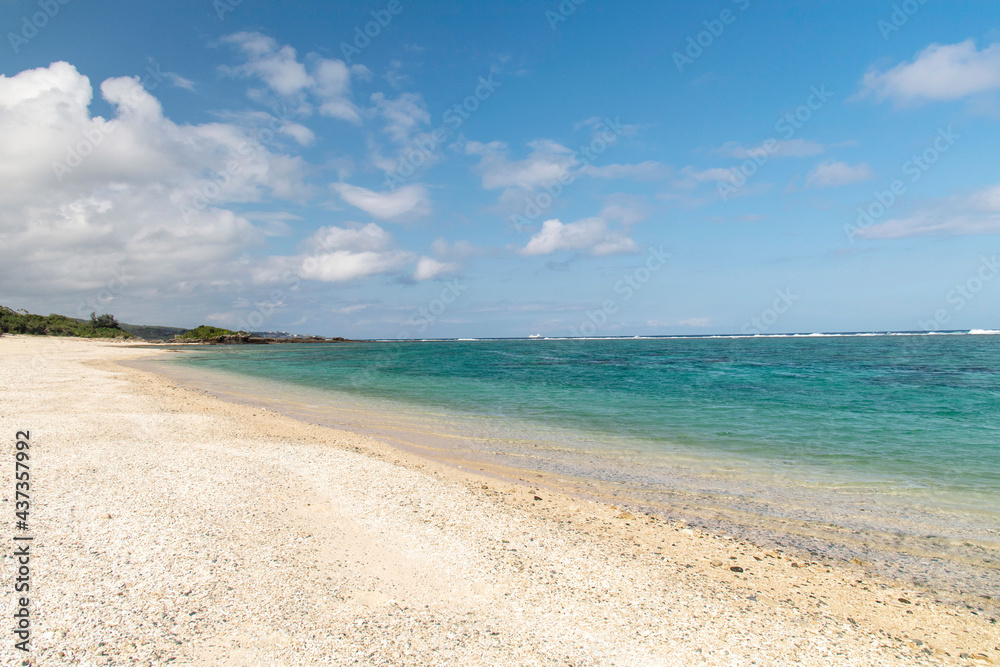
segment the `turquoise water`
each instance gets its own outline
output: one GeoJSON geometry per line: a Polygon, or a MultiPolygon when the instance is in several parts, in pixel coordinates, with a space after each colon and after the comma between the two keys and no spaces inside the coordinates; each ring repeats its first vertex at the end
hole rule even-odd
{"type": "Polygon", "coordinates": [[[436,436],[456,457],[605,483],[604,493],[634,504],[756,539],[886,563],[885,572],[958,588],[999,591],[997,566],[1000,535],[1000,335],[883,335],[830,337],[439,341],[204,347],[176,356],[185,368],[224,373],[245,392],[299,404],[311,418],[393,438],[423,445],[436,436]],[[360,413],[337,412],[347,404],[360,413]]]}
{"type": "Polygon", "coordinates": [[[210,348],[183,356],[185,363],[312,387],[332,389],[485,417],[507,417],[566,427],[628,441],[647,450],[739,458],[763,464],[795,465],[844,483],[864,478],[994,500],[1000,496],[1000,336],[965,335],[739,339],[702,338],[688,339],[426,342],[210,348]]]}

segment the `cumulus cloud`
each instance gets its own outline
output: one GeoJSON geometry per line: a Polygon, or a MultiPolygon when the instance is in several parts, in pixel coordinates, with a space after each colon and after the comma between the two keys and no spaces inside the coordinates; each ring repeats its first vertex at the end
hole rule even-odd
{"type": "Polygon", "coordinates": [[[405,270],[414,260],[413,253],[397,248],[390,234],[375,223],[346,227],[328,226],[318,229],[303,245],[303,250],[299,255],[272,257],[256,266],[253,273],[254,282],[263,284],[288,282],[288,276],[296,276],[304,280],[332,283],[343,283],[377,275],[397,274],[405,270]]]}
{"type": "MultiPolygon", "coordinates": [[[[296,50],[288,45],[281,46],[272,38],[257,32],[239,32],[224,37],[222,41],[237,50],[246,60],[240,65],[220,68],[222,72],[231,76],[257,79],[282,101],[294,104],[298,112],[311,113],[315,107],[321,115],[337,118],[356,124],[361,122],[360,111],[352,100],[351,81],[353,77],[364,79],[371,74],[362,66],[349,67],[345,62],[312,55],[304,62],[299,60],[296,50]]],[[[264,91],[254,90],[250,95],[259,98],[264,97],[264,91]]]]}
{"type": "Polygon", "coordinates": [[[379,192],[343,183],[334,183],[329,187],[347,203],[366,212],[379,220],[407,220],[427,215],[430,211],[429,195],[425,187],[420,185],[408,185],[393,191],[379,192]]]}
{"type": "Polygon", "coordinates": [[[412,254],[393,247],[391,236],[374,222],[362,227],[356,228],[324,227],[318,230],[308,242],[309,251],[302,260],[299,275],[304,279],[328,282],[345,282],[374,275],[399,272],[412,261],[412,254]]]}
{"type": "Polygon", "coordinates": [[[890,99],[899,106],[928,101],[953,100],[976,94],[1000,89],[1000,42],[978,51],[973,39],[949,45],[932,44],[916,55],[912,61],[901,63],[885,71],[872,68],[864,75],[860,96],[874,96],[879,102],[890,99]]]}
{"type": "Polygon", "coordinates": [[[1000,233],[1000,184],[967,195],[952,197],[926,205],[908,217],[891,219],[885,222],[857,230],[856,235],[863,238],[876,239],[894,239],[921,236],[950,236],[1000,233]]]}
{"type": "Polygon", "coordinates": [[[527,256],[544,255],[566,250],[587,250],[594,255],[604,255],[635,252],[636,247],[633,240],[619,232],[609,229],[606,222],[600,218],[589,218],[570,223],[563,223],[555,218],[544,222],[541,230],[533,235],[525,247],[520,250],[520,254],[527,256]]]}
{"type": "Polygon", "coordinates": [[[0,75],[0,211],[0,280],[32,294],[71,293],[102,287],[119,267],[127,267],[130,289],[184,290],[197,285],[234,284],[247,274],[238,267],[247,249],[264,244],[266,231],[227,208],[226,204],[305,196],[304,164],[299,158],[277,154],[256,142],[244,128],[222,122],[179,126],[164,116],[160,103],[135,77],[112,78],[101,83],[101,95],[116,110],[112,118],[91,115],[89,108],[94,92],[89,79],[68,63],[58,62],[9,77],[0,75]]]}
{"type": "Polygon", "coordinates": [[[871,168],[865,163],[853,166],[849,165],[845,162],[828,160],[816,166],[806,177],[806,187],[821,188],[836,187],[872,179],[875,175],[871,168]]]}

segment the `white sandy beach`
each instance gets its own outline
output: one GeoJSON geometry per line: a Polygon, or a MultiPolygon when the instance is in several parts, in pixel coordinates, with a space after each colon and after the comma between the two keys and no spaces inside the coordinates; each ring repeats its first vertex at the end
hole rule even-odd
{"type": "MultiPolygon", "coordinates": [[[[601,504],[487,479],[410,456],[361,435],[306,424],[261,408],[227,403],[154,375],[116,365],[116,361],[169,353],[108,342],[5,336],[0,339],[0,423],[4,441],[3,513],[6,608],[12,611],[13,455],[16,430],[31,430],[32,664],[355,665],[839,665],[1000,664],[1000,624],[973,609],[935,602],[932,595],[889,582],[871,581],[860,567],[813,562],[601,504]]],[[[0,663],[14,665],[25,659],[7,630],[0,653],[0,663]]]]}

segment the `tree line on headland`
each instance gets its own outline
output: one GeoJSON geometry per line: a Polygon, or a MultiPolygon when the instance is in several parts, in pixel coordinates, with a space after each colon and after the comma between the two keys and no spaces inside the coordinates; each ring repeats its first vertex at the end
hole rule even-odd
{"type": "Polygon", "coordinates": [[[120,338],[127,339],[135,337],[123,328],[113,315],[92,313],[89,320],[76,319],[56,314],[45,316],[29,313],[25,310],[16,311],[0,305],[0,333],[59,336],[72,336],[90,338],[120,338]]]}
{"type": "Polygon", "coordinates": [[[203,324],[193,329],[120,323],[113,315],[92,313],[89,320],[72,318],[57,314],[44,316],[0,306],[0,334],[14,334],[143,340],[157,342],[239,344],[326,342],[348,342],[343,338],[324,338],[316,336],[301,336],[276,332],[257,332],[235,331],[203,324]]]}

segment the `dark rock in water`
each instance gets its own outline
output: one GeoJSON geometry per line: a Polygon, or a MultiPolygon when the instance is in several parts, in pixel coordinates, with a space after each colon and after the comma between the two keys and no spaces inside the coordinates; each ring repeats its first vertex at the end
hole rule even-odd
{"type": "Polygon", "coordinates": [[[745,569],[739,566],[733,566],[729,569],[733,572],[739,573],[743,573],[745,569]]]}

